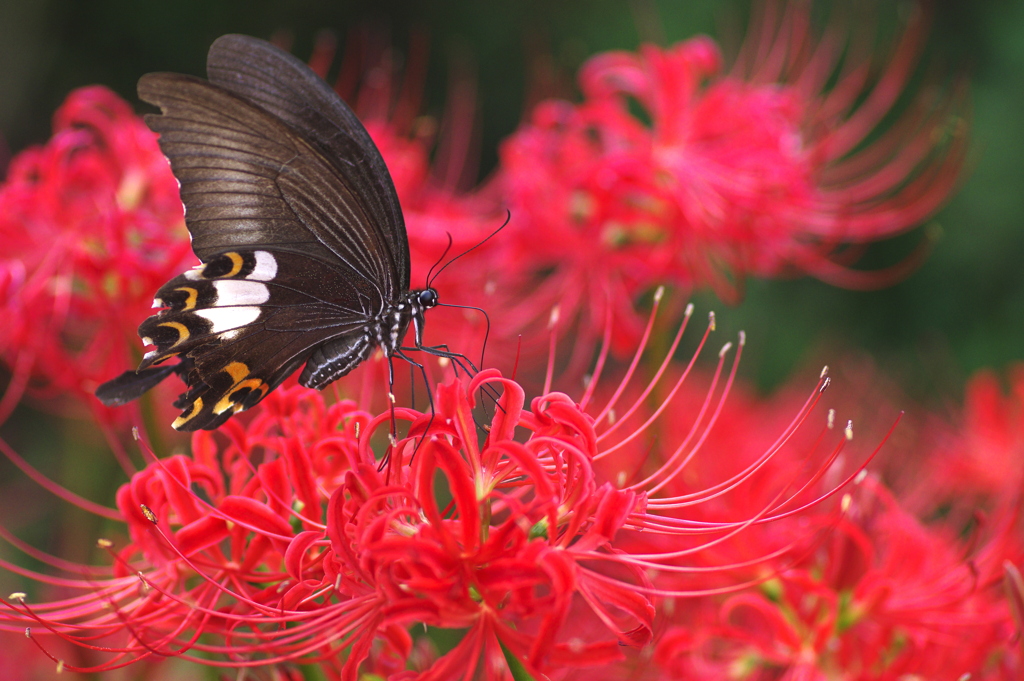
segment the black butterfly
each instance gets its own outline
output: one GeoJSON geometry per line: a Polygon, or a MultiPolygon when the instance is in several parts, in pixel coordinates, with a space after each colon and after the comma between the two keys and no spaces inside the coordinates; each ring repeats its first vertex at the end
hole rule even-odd
{"type": "Polygon", "coordinates": [[[169,281],[157,293],[153,306],[163,308],[138,328],[145,344],[154,346],[138,367],[100,386],[95,394],[108,406],[134,400],[172,373],[180,374],[189,387],[174,404],[184,411],[172,424],[178,430],[215,429],[236,412],[252,407],[302,365],[301,385],[320,389],[351,371],[379,346],[387,357],[407,358],[400,343],[412,323],[416,349],[454,358],[463,356],[423,346],[424,312],[439,303],[432,287],[410,291],[410,255],[401,207],[385,163],[364,127],[343,100],[300,60],[260,39],[230,34],[214,42],[207,58],[208,81],[182,74],[152,73],[139,79],[138,96],[163,111],[145,116],[179,182],[193,249],[203,264],[169,281]],[[171,366],[156,366],[177,355],[182,361],[171,366]]]}

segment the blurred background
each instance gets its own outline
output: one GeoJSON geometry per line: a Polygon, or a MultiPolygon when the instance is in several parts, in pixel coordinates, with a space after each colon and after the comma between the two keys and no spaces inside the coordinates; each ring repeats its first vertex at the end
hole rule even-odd
{"type": "MultiPolygon", "coordinates": [[[[643,40],[668,44],[709,32],[727,48],[749,6],[742,2],[581,0],[501,2],[486,0],[397,1],[263,0],[139,2],[132,0],[0,0],[0,168],[17,151],[49,139],[51,115],[73,88],[102,83],[137,105],[135,83],[150,70],[203,74],[208,45],[221,34],[237,32],[263,37],[289,35],[296,55],[307,58],[319,30],[334,29],[342,48],[349,32],[369,26],[378,29],[401,51],[415,32],[425,34],[430,46],[425,112],[441,117],[452,63],[475,72],[481,180],[496,166],[498,143],[517,128],[532,87],[542,80],[565,83],[569,97],[576,69],[588,57],[600,51],[636,48],[643,40]],[[542,53],[553,58],[554,70],[542,77],[530,68],[542,53]]],[[[744,302],[729,308],[708,292],[696,295],[698,310],[716,309],[723,338],[743,328],[749,338],[740,372],[766,393],[799,373],[817,373],[821,365],[847,357],[864,357],[902,388],[905,398],[931,409],[959,402],[966,377],[981,367],[1000,369],[1024,357],[1024,20],[1024,3],[1002,0],[975,2],[937,1],[928,56],[939,68],[970,75],[972,149],[960,189],[932,221],[931,231],[940,235],[924,265],[900,284],[875,292],[847,291],[807,278],[786,281],[749,280],[744,302]]],[[[123,476],[86,425],[65,421],[54,429],[52,417],[23,406],[0,432],[19,451],[33,456],[53,479],[68,482],[82,495],[108,504],[123,476]]],[[[5,482],[0,511],[8,519],[16,509],[22,536],[41,538],[57,521],[63,529],[47,548],[70,559],[86,558],[98,533],[90,516],[76,507],[56,510],[38,501],[39,490],[2,461],[0,475],[5,482]]],[[[870,249],[864,265],[893,263],[921,241],[923,229],[870,249]]],[[[878,2],[878,13],[891,25],[906,5],[878,2]]]]}

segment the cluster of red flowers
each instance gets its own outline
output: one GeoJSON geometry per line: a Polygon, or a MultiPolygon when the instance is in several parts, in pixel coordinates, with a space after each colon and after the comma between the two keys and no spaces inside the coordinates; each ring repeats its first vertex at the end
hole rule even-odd
{"type": "Polygon", "coordinates": [[[0,413],[2,421],[27,388],[51,401],[69,396],[90,401],[104,418],[110,415],[90,398],[97,385],[137,361],[140,355],[135,328],[151,307],[153,293],[162,283],[193,262],[175,180],[151,132],[127,103],[105,88],[97,86],[75,90],[54,116],[54,136],[45,146],[24,151],[13,160],[0,193],[0,238],[6,246],[0,260],[0,291],[5,317],[0,333],[0,353],[14,375],[0,413]]]}
{"type": "MultiPolygon", "coordinates": [[[[0,631],[26,631],[37,657],[69,670],[98,672],[173,658],[296,680],[308,664],[330,679],[671,679],[1016,680],[1024,671],[1018,637],[1024,603],[1020,484],[1024,372],[1015,372],[1010,397],[988,373],[973,379],[964,417],[940,419],[899,442],[914,474],[872,464],[889,435],[855,436],[848,403],[826,411],[828,371],[799,392],[758,399],[735,379],[745,339],[723,345],[713,369],[697,360],[715,328],[713,313],[692,359],[683,367],[674,360],[694,310],[687,306],[674,336],[657,319],[666,283],[687,290],[706,286],[735,301],[745,276],[776,277],[802,272],[847,286],[883,285],[915,262],[872,273],[851,269],[860,246],[919,226],[949,196],[962,165],[966,139],[956,118],[964,97],[959,87],[929,88],[904,102],[926,34],[924,16],[914,18],[880,72],[866,42],[818,36],[802,3],[765,9],[731,70],[710,38],[593,57],[579,73],[582,102],[541,101],[502,147],[496,175],[477,188],[464,187],[472,97],[458,79],[443,128],[417,115],[422,74],[408,73],[398,89],[388,50],[348,54],[336,87],[363,117],[391,170],[406,214],[416,277],[422,276],[450,241],[463,250],[481,241],[511,211],[509,227],[445,274],[444,294],[489,309],[505,375],[495,368],[438,381],[429,410],[385,394],[371,368],[344,383],[333,399],[287,382],[246,414],[193,436],[189,453],[152,452],[136,431],[147,464],[118,490],[115,509],[87,502],[51,482],[48,489],[112,522],[113,536],[99,540],[107,566],[77,565],[2,536],[48,569],[39,572],[0,558],[0,568],[31,580],[34,591],[5,598],[0,631]],[[581,391],[552,389],[569,328],[570,369],[596,362],[581,391]],[[648,346],[665,348],[661,362],[646,355],[648,346]]],[[[0,261],[0,290],[9,318],[0,335],[0,350],[13,375],[0,420],[24,393],[89,402],[108,427],[113,415],[91,401],[91,389],[138,360],[136,331],[158,286],[186,267],[190,256],[175,182],[149,131],[122,100],[100,87],[75,91],[57,114],[53,140],[18,156],[0,193],[0,229],[10,245],[0,261]]],[[[444,341],[464,348],[484,330],[478,318],[431,316],[427,331],[445,327],[444,341]]],[[[334,44],[324,37],[311,62],[321,74],[334,58],[334,44]]],[[[0,441],[0,450],[30,471],[13,450],[0,441]]]]}

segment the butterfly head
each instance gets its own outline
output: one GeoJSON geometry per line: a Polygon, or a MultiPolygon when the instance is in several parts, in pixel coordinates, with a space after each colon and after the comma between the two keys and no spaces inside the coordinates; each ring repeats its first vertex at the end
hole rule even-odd
{"type": "Polygon", "coordinates": [[[431,288],[427,288],[418,292],[417,297],[417,301],[420,307],[425,310],[435,307],[438,303],[438,295],[435,289],[431,288]]]}

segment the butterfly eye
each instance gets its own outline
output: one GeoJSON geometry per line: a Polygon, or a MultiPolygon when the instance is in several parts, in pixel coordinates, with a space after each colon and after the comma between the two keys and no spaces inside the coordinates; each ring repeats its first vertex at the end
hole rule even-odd
{"type": "Polygon", "coordinates": [[[420,292],[418,298],[418,302],[421,307],[428,309],[437,305],[438,301],[438,296],[435,290],[431,288],[429,288],[420,292]]]}

